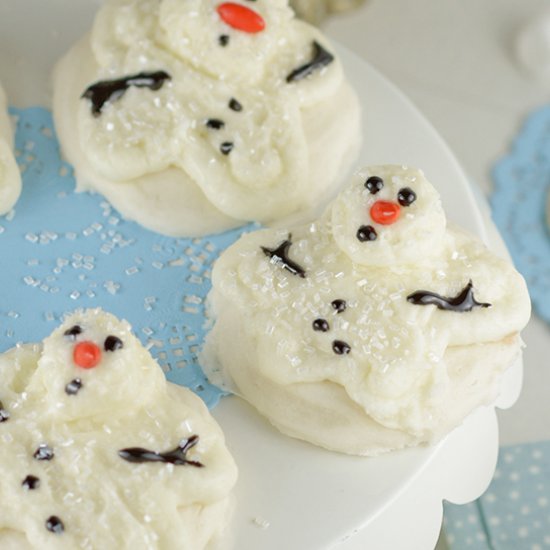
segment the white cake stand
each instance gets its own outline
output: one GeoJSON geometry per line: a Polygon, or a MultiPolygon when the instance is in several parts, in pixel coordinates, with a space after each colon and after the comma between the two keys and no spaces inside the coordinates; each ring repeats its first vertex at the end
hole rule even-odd
{"type": "MultiPolygon", "coordinates": [[[[228,444],[240,468],[240,476],[236,491],[236,503],[227,543],[236,550],[364,550],[426,550],[434,547],[441,525],[443,498],[460,504],[475,499],[485,490],[494,472],[498,448],[498,432],[494,406],[479,409],[437,446],[408,450],[373,459],[348,457],[325,451],[281,435],[238,398],[226,398],[213,412],[226,434],[228,444]]],[[[421,167],[440,190],[449,219],[483,238],[492,249],[505,254],[505,250],[487,215],[480,210],[482,199],[476,198],[456,160],[436,132],[401,93],[361,59],[338,47],[346,70],[362,100],[365,142],[359,164],[401,163],[421,167]]],[[[0,4],[0,79],[6,87],[11,104],[21,107],[49,104],[49,75],[54,62],[70,44],[89,28],[100,0],[3,0],[0,4]]],[[[495,406],[506,408],[515,403],[521,386],[522,367],[520,361],[508,373],[503,382],[501,395],[495,406]]]]}
{"type": "MultiPolygon", "coordinates": [[[[236,509],[232,527],[234,549],[243,550],[429,550],[435,547],[441,527],[444,499],[459,505],[474,500],[484,492],[493,477],[498,453],[498,429],[495,407],[510,408],[517,399],[521,389],[523,369],[521,361],[517,361],[503,379],[499,398],[492,406],[479,408],[437,446],[411,449],[372,459],[341,456],[286,437],[280,434],[238,398],[225,399],[213,412],[225,431],[228,443],[240,467],[236,509]]],[[[339,48],[346,70],[362,100],[365,142],[360,160],[361,164],[400,163],[422,167],[431,181],[438,187],[449,219],[476,234],[496,253],[508,257],[506,249],[490,218],[489,210],[481,193],[471,187],[453,155],[436,132],[400,91],[357,56],[339,48]]]]}

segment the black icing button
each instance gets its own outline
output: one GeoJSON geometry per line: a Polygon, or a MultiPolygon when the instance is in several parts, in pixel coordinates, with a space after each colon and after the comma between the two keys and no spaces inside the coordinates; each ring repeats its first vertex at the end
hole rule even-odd
{"type": "Polygon", "coordinates": [[[351,349],[351,347],[346,342],[338,340],[334,340],[332,344],[332,348],[335,354],[340,355],[346,355],[350,353],[351,349]]]}
{"type": "Polygon", "coordinates": [[[77,379],[74,379],[65,386],[65,392],[69,395],[75,395],[80,391],[83,386],[82,380],[79,378],[75,378],[77,379]]]}
{"type": "Polygon", "coordinates": [[[229,108],[234,111],[239,112],[243,110],[243,107],[241,103],[234,98],[231,98],[230,102],[229,103],[229,108]]]}
{"type": "Polygon", "coordinates": [[[333,308],[337,313],[341,313],[345,311],[347,307],[347,303],[345,300],[341,299],[337,299],[331,302],[332,309],[333,308]]]}
{"type": "Polygon", "coordinates": [[[319,318],[313,321],[312,326],[314,331],[325,332],[329,331],[330,327],[328,322],[324,319],[319,318]]]}
{"type": "Polygon", "coordinates": [[[225,142],[220,145],[220,150],[222,154],[227,155],[233,150],[234,144],[231,142],[225,142]]]}
{"type": "Polygon", "coordinates": [[[218,119],[208,119],[206,122],[206,126],[211,129],[218,130],[220,130],[224,128],[225,124],[222,120],[218,119]]]}
{"type": "Polygon", "coordinates": [[[35,490],[39,488],[40,484],[40,479],[37,477],[32,475],[28,475],[21,483],[22,487],[28,490],[35,490]]]}
{"type": "Polygon", "coordinates": [[[53,459],[55,455],[53,449],[46,444],[41,444],[37,449],[33,455],[36,460],[43,461],[49,461],[53,459]]]}
{"type": "Polygon", "coordinates": [[[364,242],[373,241],[377,239],[377,232],[372,226],[368,225],[364,225],[359,228],[356,234],[357,238],[360,242],[364,242]]]}
{"type": "Polygon", "coordinates": [[[51,532],[55,534],[61,534],[65,531],[64,525],[60,518],[56,516],[50,516],[46,521],[46,529],[51,532]]]}
{"type": "Polygon", "coordinates": [[[0,423],[6,422],[10,417],[10,412],[5,409],[4,408],[2,402],[0,402],[0,423]]]}

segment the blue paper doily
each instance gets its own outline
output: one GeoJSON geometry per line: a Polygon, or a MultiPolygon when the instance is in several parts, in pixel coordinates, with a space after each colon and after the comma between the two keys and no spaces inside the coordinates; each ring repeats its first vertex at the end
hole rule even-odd
{"type": "Polygon", "coordinates": [[[550,548],[550,441],[502,447],[494,478],[484,495],[474,502],[460,506],[446,504],[444,530],[448,545],[453,550],[541,550],[550,548]]]}
{"type": "Polygon", "coordinates": [[[514,141],[510,154],[496,165],[493,172],[494,190],[491,200],[494,220],[507,244],[516,266],[526,279],[535,310],[543,319],[550,323],[550,235],[546,220],[546,207],[548,194],[550,190],[550,106],[546,106],[531,115],[514,141]]]}
{"type": "Polygon", "coordinates": [[[101,196],[88,193],[74,193],[75,183],[70,166],[61,160],[50,113],[44,108],[10,111],[17,119],[16,154],[23,176],[23,192],[14,210],[0,219],[0,245],[3,257],[0,270],[0,353],[20,342],[38,342],[49,334],[60,322],[64,314],[79,308],[101,307],[130,322],[135,332],[160,364],[169,380],[193,389],[212,407],[223,393],[208,383],[197,361],[197,355],[206,331],[205,298],[210,288],[210,271],[212,263],[220,252],[239,237],[243,229],[199,239],[171,238],[156,234],[122,218],[101,196]]]}

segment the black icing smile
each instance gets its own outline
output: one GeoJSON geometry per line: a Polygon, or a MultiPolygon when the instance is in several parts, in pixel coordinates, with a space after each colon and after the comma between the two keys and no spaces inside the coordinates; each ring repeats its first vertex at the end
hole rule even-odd
{"type": "Polygon", "coordinates": [[[92,114],[96,117],[100,116],[105,103],[115,101],[121,98],[131,86],[142,88],[148,88],[153,91],[159,90],[167,80],[171,80],[171,76],[163,70],[154,72],[143,72],[117,79],[100,81],[88,87],[84,92],[81,97],[90,100],[92,114]]]}

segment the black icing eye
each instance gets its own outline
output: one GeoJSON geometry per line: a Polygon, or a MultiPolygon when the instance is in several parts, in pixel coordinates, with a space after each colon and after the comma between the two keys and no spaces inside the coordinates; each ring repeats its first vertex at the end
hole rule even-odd
{"type": "Polygon", "coordinates": [[[365,188],[372,194],[376,194],[384,188],[384,183],[381,177],[375,176],[371,176],[366,180],[365,184],[365,188]]]}
{"type": "Polygon", "coordinates": [[[50,516],[46,521],[45,525],[47,530],[55,534],[60,534],[64,532],[64,525],[61,519],[56,516],[50,516]]]}
{"type": "Polygon", "coordinates": [[[329,328],[329,323],[324,319],[317,319],[313,321],[312,326],[314,331],[325,332],[329,331],[330,327],[329,328]]]}
{"type": "Polygon", "coordinates": [[[406,207],[410,206],[417,198],[416,193],[412,189],[408,188],[401,188],[398,193],[397,198],[400,205],[406,207]]]}
{"type": "Polygon", "coordinates": [[[230,37],[227,35],[223,34],[218,37],[218,39],[220,46],[225,47],[229,44],[230,37]]]}
{"type": "Polygon", "coordinates": [[[83,332],[83,329],[78,325],[74,325],[74,326],[65,331],[64,334],[66,336],[73,340],[75,340],[77,336],[83,332]]]}
{"type": "Polygon", "coordinates": [[[113,352],[119,349],[123,348],[123,343],[121,339],[115,336],[111,335],[110,335],[105,339],[104,346],[104,350],[106,351],[113,352]]]}

